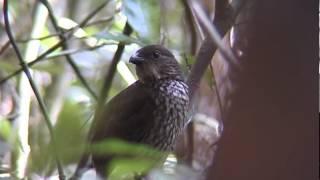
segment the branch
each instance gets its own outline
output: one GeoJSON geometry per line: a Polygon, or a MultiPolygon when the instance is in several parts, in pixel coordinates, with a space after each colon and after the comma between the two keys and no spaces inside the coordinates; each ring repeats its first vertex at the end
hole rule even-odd
{"type": "Polygon", "coordinates": [[[195,55],[197,48],[197,44],[198,44],[197,40],[196,23],[193,15],[192,10],[188,1],[189,0],[182,0],[182,3],[184,7],[185,11],[186,18],[190,27],[191,44],[191,54],[194,55],[195,55]]]}
{"type": "Polygon", "coordinates": [[[115,43],[103,43],[92,47],[88,47],[79,49],[69,49],[64,51],[60,51],[59,53],[51,55],[46,57],[45,59],[51,59],[63,56],[76,54],[79,53],[86,51],[92,51],[103,47],[109,45],[118,45],[115,43]]]}
{"type": "MultiPolygon", "coordinates": [[[[54,33],[47,35],[39,37],[23,39],[16,39],[16,42],[21,43],[25,43],[31,40],[43,40],[54,37],[65,34],[71,31],[72,30],[74,30],[74,27],[66,30],[65,30],[61,33],[54,33]]],[[[112,17],[109,17],[102,19],[91,22],[83,26],[82,28],[84,28],[100,24],[111,21],[114,18],[112,17]]],[[[1,53],[3,51],[0,51],[0,55],[1,53]]]]}
{"type": "MultiPolygon", "coordinates": [[[[105,77],[104,83],[101,89],[100,94],[98,101],[98,105],[95,113],[95,117],[93,118],[97,118],[102,110],[105,101],[108,95],[109,90],[111,86],[112,82],[116,69],[116,67],[119,61],[124,50],[125,44],[126,43],[119,42],[118,47],[115,53],[112,61],[108,71],[105,77]]],[[[77,166],[77,167],[73,176],[71,179],[78,179],[78,178],[88,167],[87,163],[89,158],[88,152],[87,154],[86,151],[85,151],[77,166]]],[[[123,32],[123,34],[129,36],[132,32],[133,31],[131,27],[127,21],[126,23],[123,32]]],[[[91,133],[90,134],[90,129],[88,139],[90,139],[91,133]]],[[[97,119],[94,119],[92,123],[95,123],[97,119]]],[[[91,128],[95,126],[91,123],[91,128]]],[[[88,146],[85,148],[88,149],[88,146]]]]}
{"type": "Polygon", "coordinates": [[[210,62],[214,54],[218,47],[219,42],[215,41],[216,40],[211,34],[210,36],[210,31],[215,28],[214,32],[215,30],[222,38],[227,33],[234,23],[236,17],[238,13],[243,6],[245,0],[236,0],[232,1],[232,4],[228,4],[226,0],[218,0],[216,3],[216,8],[215,17],[213,23],[211,27],[205,26],[206,30],[206,36],[201,46],[196,58],[196,62],[193,66],[190,74],[188,78],[187,82],[190,88],[190,99],[193,99],[195,93],[198,89],[200,81],[210,62]]]}
{"type": "MultiPolygon", "coordinates": [[[[121,42],[120,42],[115,53],[111,63],[109,67],[109,69],[105,77],[104,83],[102,88],[100,92],[100,96],[98,104],[98,110],[103,105],[108,96],[108,93],[111,86],[112,82],[116,69],[116,67],[118,63],[119,62],[125,47],[125,44],[121,42]]],[[[129,36],[132,32],[133,31],[131,27],[127,21],[126,23],[123,32],[123,34],[129,36]]]]}
{"type": "Polygon", "coordinates": [[[219,88],[217,87],[217,83],[215,74],[212,63],[211,63],[209,67],[210,67],[211,77],[212,82],[213,80],[212,85],[210,85],[211,90],[214,92],[215,92],[216,95],[219,108],[221,119],[219,119],[220,122],[223,118],[224,120],[224,115],[223,108],[222,104],[221,95],[219,88]]]}
{"type": "MultiPolygon", "coordinates": [[[[67,39],[63,34],[62,36],[62,30],[58,25],[57,20],[50,5],[47,0],[38,0],[47,8],[49,15],[49,17],[54,28],[56,32],[57,32],[60,39],[63,42],[62,45],[61,44],[63,50],[68,50],[67,39]]],[[[98,99],[96,94],[95,93],[91,88],[82,74],[79,68],[70,55],[66,54],[65,57],[67,61],[74,71],[76,75],[79,79],[82,84],[87,90],[96,101],[98,99]]]]}
{"type": "MultiPolygon", "coordinates": [[[[70,29],[70,31],[66,31],[70,34],[66,35],[67,36],[66,40],[71,37],[76,30],[86,25],[90,19],[96,15],[109,1],[106,1],[99,6],[86,17],[83,21],[73,28],[70,29]]],[[[36,59],[26,64],[28,67],[32,67],[35,64],[43,60],[46,56],[54,51],[60,47],[64,41],[60,41],[57,43],[42,54],[36,58],[36,59]]],[[[23,71],[23,68],[20,68],[6,77],[0,80],[0,85],[23,71]]]]}
{"type": "Polygon", "coordinates": [[[11,30],[8,17],[8,1],[4,0],[3,9],[5,28],[6,31],[11,44],[16,53],[16,54],[26,76],[27,77],[33,91],[39,104],[41,111],[43,115],[49,131],[50,136],[51,136],[53,151],[55,158],[59,174],[60,179],[65,179],[62,166],[58,156],[55,138],[54,135],[53,128],[44,103],[36,86],[31,76],[31,74],[29,68],[22,57],[22,56],[16,44],[13,36],[11,30]]]}
{"type": "Polygon", "coordinates": [[[10,43],[10,41],[7,41],[5,44],[0,47],[0,55],[9,47],[10,43]]]}
{"type": "MultiPolygon", "coordinates": [[[[55,44],[55,45],[50,48],[45,52],[39,56],[34,60],[27,63],[25,64],[29,67],[31,67],[35,64],[43,60],[44,60],[44,59],[47,55],[51,53],[60,47],[62,43],[62,41],[59,41],[59,42],[55,44]]],[[[19,74],[23,71],[23,68],[20,68],[4,78],[0,80],[0,85],[13,77],[19,74]]]]}

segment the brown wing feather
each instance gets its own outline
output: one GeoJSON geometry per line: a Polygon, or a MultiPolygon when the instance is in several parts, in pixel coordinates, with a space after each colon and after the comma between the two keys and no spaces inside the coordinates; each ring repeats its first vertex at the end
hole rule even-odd
{"type": "Polygon", "coordinates": [[[154,103],[151,98],[150,94],[138,80],[137,82],[133,84],[114,97],[106,106],[103,111],[101,115],[97,120],[94,125],[94,127],[91,131],[92,135],[91,141],[94,142],[111,137],[123,139],[129,141],[135,141],[137,133],[142,124],[147,125],[148,121],[152,117],[151,110],[154,105],[154,103]]]}
{"type": "MultiPolygon", "coordinates": [[[[90,142],[94,143],[100,141],[106,140],[108,138],[117,138],[131,142],[139,143],[151,125],[152,115],[152,109],[155,109],[155,103],[153,102],[149,92],[148,92],[140,82],[136,82],[123,91],[112,99],[106,106],[102,115],[98,118],[96,123],[93,127],[91,132],[92,134],[90,142]]],[[[105,174],[106,167],[108,163],[112,157],[112,155],[108,155],[98,156],[93,154],[93,160],[97,171],[101,174],[105,174]]]]}

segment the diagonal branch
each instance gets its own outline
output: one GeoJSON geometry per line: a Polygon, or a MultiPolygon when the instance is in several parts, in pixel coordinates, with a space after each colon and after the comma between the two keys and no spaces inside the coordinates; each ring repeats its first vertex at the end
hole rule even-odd
{"type": "MultiPolygon", "coordinates": [[[[69,39],[73,34],[76,30],[86,25],[90,19],[92,19],[100,10],[104,8],[109,1],[106,1],[100,5],[94,10],[89,14],[87,16],[83,21],[73,28],[72,28],[66,32],[69,33],[65,36],[67,36],[65,40],[69,39]]],[[[64,40],[62,40],[57,43],[42,54],[39,56],[34,60],[26,64],[28,67],[32,67],[35,64],[43,60],[47,55],[51,53],[57,49],[61,47],[61,46],[64,42],[64,40]]],[[[0,80],[0,84],[4,83],[5,82],[11,78],[15,76],[23,71],[23,68],[21,68],[17,70],[4,78],[0,80]]]]}
{"type": "MultiPolygon", "coordinates": [[[[45,57],[47,57],[47,55],[51,53],[57,49],[62,45],[63,41],[59,41],[59,42],[55,44],[55,45],[50,48],[45,52],[37,57],[36,59],[25,64],[29,67],[31,67],[35,64],[43,60],[44,60],[45,57]]],[[[0,85],[13,77],[19,74],[23,71],[23,68],[21,68],[17,70],[10,74],[4,78],[0,80],[0,85]]]]}
{"type": "MultiPolygon", "coordinates": [[[[224,47],[222,43],[221,37],[224,37],[234,23],[237,15],[243,5],[245,0],[234,0],[232,3],[234,4],[228,4],[228,1],[224,0],[217,0],[216,3],[215,17],[212,25],[202,11],[196,1],[193,1],[195,12],[200,21],[203,25],[205,34],[205,38],[201,45],[198,53],[196,57],[196,62],[193,66],[190,74],[187,80],[190,90],[190,98],[192,102],[194,95],[198,90],[200,83],[201,79],[206,70],[209,65],[214,54],[219,47],[224,56],[231,61],[234,61],[234,57],[230,50],[224,47]]],[[[187,156],[187,162],[192,164],[193,146],[193,126],[192,121],[188,126],[187,142],[189,144],[187,156]]],[[[221,104],[220,95],[217,90],[217,95],[221,117],[223,117],[223,110],[221,104]]],[[[214,77],[214,72],[212,71],[213,79],[214,77]]]]}
{"type": "Polygon", "coordinates": [[[184,6],[186,19],[188,23],[190,30],[191,48],[191,54],[194,55],[196,54],[198,42],[197,35],[196,26],[195,17],[193,15],[192,8],[191,10],[190,3],[187,1],[189,0],[183,0],[181,1],[183,5],[184,6]]]}
{"type": "Polygon", "coordinates": [[[53,150],[59,174],[59,178],[63,180],[65,177],[61,163],[61,162],[58,156],[56,143],[52,125],[49,117],[44,103],[36,86],[35,83],[32,78],[29,68],[22,57],[22,56],[18,47],[17,46],[13,36],[11,30],[8,17],[8,0],[4,0],[3,9],[4,18],[5,24],[5,29],[6,31],[11,44],[16,53],[16,54],[26,76],[27,77],[33,91],[39,104],[41,111],[43,115],[49,131],[51,137],[53,150]]]}
{"type": "MultiPolygon", "coordinates": [[[[67,39],[62,33],[63,32],[61,28],[58,25],[57,20],[50,5],[47,0],[38,0],[47,8],[49,15],[49,17],[54,28],[56,32],[57,32],[60,39],[63,43],[61,45],[63,50],[68,50],[67,39]]],[[[76,75],[79,79],[80,81],[87,90],[96,101],[98,99],[96,94],[91,88],[82,74],[80,70],[70,55],[66,54],[65,57],[67,61],[74,71],[76,75]]]]}
{"type": "MultiPolygon", "coordinates": [[[[125,47],[125,43],[119,42],[118,46],[111,63],[109,67],[109,69],[105,77],[104,82],[104,83],[100,92],[100,96],[98,104],[98,110],[103,105],[108,96],[108,93],[111,86],[114,75],[115,75],[116,67],[118,63],[119,62],[125,47]]],[[[129,36],[133,31],[131,27],[127,21],[123,30],[123,34],[129,36]]]]}
{"type": "MultiPolygon", "coordinates": [[[[206,36],[202,44],[196,57],[196,62],[193,66],[190,74],[188,78],[187,82],[190,88],[190,98],[193,99],[195,93],[198,89],[201,79],[218,47],[218,43],[208,32],[213,30],[211,29],[206,29],[206,36]]],[[[218,33],[219,33],[220,37],[224,37],[225,35],[230,29],[234,23],[236,17],[240,10],[243,6],[246,0],[236,0],[232,1],[232,4],[228,4],[226,0],[218,0],[216,3],[216,8],[215,17],[211,28],[215,28],[218,33]]],[[[209,28],[211,27],[205,26],[205,28],[209,28]]]]}
{"type": "MultiPolygon", "coordinates": [[[[111,64],[107,73],[104,80],[104,83],[101,89],[100,94],[98,101],[98,105],[95,113],[95,117],[93,118],[97,118],[101,112],[106,99],[108,95],[109,90],[111,86],[112,82],[116,69],[116,67],[118,63],[119,62],[125,47],[125,43],[121,42],[119,42],[118,47],[113,57],[111,64]]],[[[88,167],[89,154],[85,151],[83,155],[78,164],[72,179],[77,179],[88,167]]],[[[123,30],[123,34],[129,36],[133,31],[131,27],[127,21],[123,30]]],[[[96,122],[96,119],[94,119],[90,127],[94,127],[94,123],[96,122]]],[[[89,134],[88,139],[90,139],[91,133],[90,131],[89,134]]],[[[85,148],[89,148],[88,146],[85,148]]]]}
{"type": "MultiPolygon", "coordinates": [[[[32,38],[22,39],[16,39],[16,42],[19,43],[25,43],[32,40],[43,40],[47,39],[61,35],[65,34],[70,31],[74,29],[75,28],[71,28],[66,30],[64,28],[63,32],[59,33],[52,33],[48,35],[32,38]]],[[[87,24],[82,27],[85,28],[96,25],[108,22],[112,20],[114,18],[112,17],[109,17],[105,18],[88,23],[87,24]]],[[[3,51],[0,51],[0,55],[2,52],[3,51]]]]}

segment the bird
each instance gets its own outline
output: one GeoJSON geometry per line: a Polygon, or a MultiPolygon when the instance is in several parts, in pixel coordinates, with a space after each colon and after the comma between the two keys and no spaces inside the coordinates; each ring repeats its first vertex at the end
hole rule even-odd
{"type": "MultiPolygon", "coordinates": [[[[115,138],[129,142],[147,145],[160,151],[173,151],[177,137],[183,130],[187,122],[189,105],[189,89],[184,79],[182,71],[179,64],[174,56],[168,49],[161,45],[148,45],[138,50],[130,57],[129,62],[134,64],[138,80],[110,100],[105,106],[99,116],[93,124],[90,131],[90,143],[94,144],[111,138],[115,138]]],[[[107,176],[106,172],[111,156],[103,155],[98,155],[92,154],[92,161],[97,173],[103,177],[107,176]]]]}

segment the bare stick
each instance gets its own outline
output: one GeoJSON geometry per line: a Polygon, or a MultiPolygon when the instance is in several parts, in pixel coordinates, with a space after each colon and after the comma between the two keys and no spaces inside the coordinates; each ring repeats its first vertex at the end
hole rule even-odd
{"type": "Polygon", "coordinates": [[[56,143],[54,135],[53,128],[44,103],[36,86],[32,78],[29,68],[22,57],[22,56],[16,44],[13,36],[11,30],[8,18],[8,0],[4,0],[3,9],[4,18],[5,24],[5,28],[11,44],[13,47],[19,60],[24,72],[27,77],[33,91],[39,104],[41,111],[43,115],[49,131],[50,136],[51,136],[53,151],[55,158],[58,170],[60,180],[64,180],[65,178],[65,174],[64,176],[63,170],[60,159],[59,159],[57,151],[56,143]]]}

